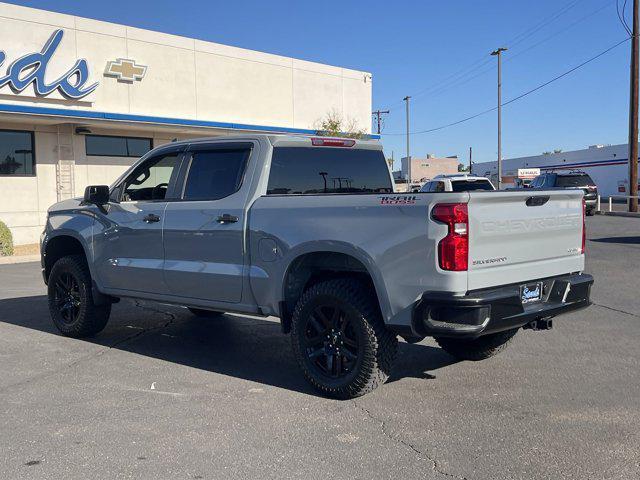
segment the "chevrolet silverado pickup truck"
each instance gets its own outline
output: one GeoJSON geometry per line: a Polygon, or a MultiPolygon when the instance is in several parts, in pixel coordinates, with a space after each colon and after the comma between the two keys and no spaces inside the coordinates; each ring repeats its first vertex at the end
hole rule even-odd
{"type": "Polygon", "coordinates": [[[521,328],[540,330],[552,327],[552,317],[588,306],[593,278],[583,272],[585,241],[583,192],[579,190],[487,191],[397,194],[379,141],[339,138],[256,134],[176,142],[151,150],[111,185],[88,186],[83,198],[63,201],[50,207],[42,241],[42,269],[53,323],[65,336],[82,337],[98,334],[107,324],[112,304],[123,298],[137,298],[185,307],[196,316],[216,317],[226,312],[279,317],[283,333],[290,333],[294,355],[306,379],[324,395],[345,399],[368,393],[388,378],[397,354],[399,336],[412,343],[431,335],[450,354],[460,359],[480,360],[498,353],[521,328]]]}

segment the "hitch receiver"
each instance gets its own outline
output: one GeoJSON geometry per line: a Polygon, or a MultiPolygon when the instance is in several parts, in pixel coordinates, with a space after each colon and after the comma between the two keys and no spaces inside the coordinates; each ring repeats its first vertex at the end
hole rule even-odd
{"type": "Polygon", "coordinates": [[[534,331],[547,330],[552,329],[553,325],[552,318],[542,318],[531,321],[527,324],[523,326],[523,329],[530,329],[534,331]]]}

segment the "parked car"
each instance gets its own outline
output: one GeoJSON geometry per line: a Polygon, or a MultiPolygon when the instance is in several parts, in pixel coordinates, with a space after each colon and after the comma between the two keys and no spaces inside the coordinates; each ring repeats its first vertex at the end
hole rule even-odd
{"type": "Polygon", "coordinates": [[[295,136],[248,135],[177,142],[153,149],[110,186],[88,186],[84,198],[63,201],[50,207],[41,243],[43,280],[48,284],[49,309],[55,326],[66,336],[85,337],[97,334],[107,325],[113,303],[124,297],[152,300],[186,307],[197,316],[215,317],[227,312],[279,317],[283,333],[290,333],[294,355],[305,377],[319,392],[338,398],[351,398],[371,391],[387,379],[397,354],[397,335],[413,342],[431,335],[449,353],[461,359],[481,360],[501,351],[520,328],[550,329],[551,317],[588,306],[592,277],[584,273],[584,222],[581,192],[569,190],[539,192],[460,192],[424,194],[396,194],[380,143],[375,141],[295,136]]]}
{"type": "Polygon", "coordinates": [[[487,191],[491,191],[495,190],[494,186],[486,177],[482,177],[465,174],[453,174],[451,175],[437,175],[430,181],[424,184],[420,191],[423,192],[460,192],[482,190],[487,191]]]}
{"type": "Polygon", "coordinates": [[[580,171],[576,171],[558,172],[557,171],[544,173],[536,177],[531,184],[529,188],[551,188],[578,189],[583,191],[586,209],[586,214],[590,216],[595,214],[597,203],[598,190],[596,184],[587,173],[580,171]]]}

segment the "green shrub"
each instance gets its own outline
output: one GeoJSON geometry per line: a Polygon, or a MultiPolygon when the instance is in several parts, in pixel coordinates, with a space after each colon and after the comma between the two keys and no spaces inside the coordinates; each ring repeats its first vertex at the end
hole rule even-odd
{"type": "Polygon", "coordinates": [[[13,241],[11,232],[7,226],[2,222],[0,220],[0,256],[8,256],[13,255],[13,241]]]}

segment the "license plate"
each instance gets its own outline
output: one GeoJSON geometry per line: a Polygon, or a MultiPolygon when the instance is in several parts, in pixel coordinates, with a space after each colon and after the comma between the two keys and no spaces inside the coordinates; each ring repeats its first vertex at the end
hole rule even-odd
{"type": "Polygon", "coordinates": [[[542,296],[542,282],[537,282],[535,283],[528,284],[521,286],[520,293],[522,304],[534,302],[541,300],[542,296]]]}

